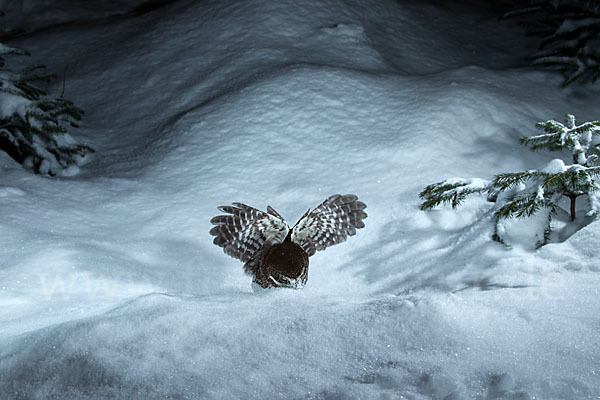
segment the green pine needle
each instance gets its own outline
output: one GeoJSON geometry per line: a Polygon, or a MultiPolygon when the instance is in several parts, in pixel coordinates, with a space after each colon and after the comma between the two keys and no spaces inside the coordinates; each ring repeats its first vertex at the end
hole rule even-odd
{"type": "Polygon", "coordinates": [[[489,185],[485,182],[474,184],[473,182],[463,181],[455,182],[444,181],[428,185],[419,195],[419,197],[425,200],[420,206],[421,210],[429,210],[441,204],[450,204],[453,209],[459,206],[467,196],[477,193],[489,192],[489,185]]]}

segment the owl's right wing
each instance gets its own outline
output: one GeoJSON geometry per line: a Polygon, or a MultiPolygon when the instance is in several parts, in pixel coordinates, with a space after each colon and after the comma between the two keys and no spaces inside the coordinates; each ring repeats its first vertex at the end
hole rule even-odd
{"type": "MultiPolygon", "coordinates": [[[[290,230],[287,224],[279,214],[269,206],[266,213],[242,203],[233,203],[233,206],[221,206],[217,209],[227,214],[214,217],[210,221],[214,226],[209,233],[215,237],[213,243],[223,248],[225,253],[246,263],[256,260],[256,256],[263,248],[266,243],[282,243],[290,230]]],[[[249,264],[247,268],[252,269],[249,264]]]]}
{"type": "Polygon", "coordinates": [[[301,246],[307,253],[310,257],[318,251],[323,250],[328,247],[345,241],[347,237],[355,235],[357,229],[365,227],[363,220],[368,214],[364,211],[366,204],[358,200],[357,196],[351,194],[347,195],[343,195],[336,194],[328,198],[313,210],[306,213],[292,229],[291,240],[301,246]]]}

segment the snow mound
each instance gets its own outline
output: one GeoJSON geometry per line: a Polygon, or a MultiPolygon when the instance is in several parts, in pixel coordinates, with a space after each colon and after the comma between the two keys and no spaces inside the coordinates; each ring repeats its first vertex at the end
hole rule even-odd
{"type": "MultiPolygon", "coordinates": [[[[257,295],[203,297],[151,294],[139,297],[107,313],[91,318],[63,323],[13,340],[10,353],[1,359],[0,393],[5,397],[78,398],[149,397],[225,398],[229,397],[264,398],[265,392],[295,397],[321,398],[330,396],[367,398],[379,395],[442,398],[462,398],[473,392],[501,396],[529,397],[536,392],[546,399],[554,396],[574,398],[594,395],[595,389],[578,378],[548,380],[547,375],[566,366],[549,364],[539,341],[519,340],[512,354],[502,353],[502,348],[519,333],[510,330],[500,331],[481,321],[482,315],[500,324],[507,321],[517,330],[542,321],[526,307],[520,310],[487,308],[491,299],[441,298],[433,303],[410,296],[388,296],[369,301],[322,297],[316,302],[301,291],[274,290],[257,295]],[[463,308],[478,312],[479,316],[465,316],[463,308]],[[476,332],[477,336],[463,335],[463,329],[476,332]],[[536,356],[528,348],[541,351],[536,356]],[[482,353],[491,358],[481,359],[482,353]]],[[[584,377],[590,373],[585,364],[568,365],[584,377]]],[[[550,338],[555,342],[567,328],[560,327],[550,338]]],[[[590,360],[590,356],[573,347],[580,360],[590,360]]],[[[539,300],[529,299],[530,303],[539,305],[539,300]]]]}

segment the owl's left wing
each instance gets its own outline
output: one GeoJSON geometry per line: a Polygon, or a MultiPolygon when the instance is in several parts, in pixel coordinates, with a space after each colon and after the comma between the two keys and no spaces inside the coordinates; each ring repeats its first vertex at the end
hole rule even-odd
{"type": "Polygon", "coordinates": [[[328,247],[345,241],[347,237],[355,235],[357,229],[365,227],[363,220],[368,214],[364,211],[366,204],[358,200],[357,196],[351,194],[347,195],[343,195],[336,194],[328,198],[313,210],[306,213],[292,229],[291,240],[301,246],[310,256],[314,255],[317,251],[323,250],[328,247]]]}
{"type": "Polygon", "coordinates": [[[269,206],[267,213],[242,203],[233,203],[233,206],[221,206],[217,209],[227,214],[213,217],[210,222],[215,226],[210,230],[210,234],[215,236],[213,243],[223,248],[225,253],[245,263],[254,260],[256,255],[261,251],[266,243],[282,243],[290,230],[287,224],[279,214],[269,206]]]}

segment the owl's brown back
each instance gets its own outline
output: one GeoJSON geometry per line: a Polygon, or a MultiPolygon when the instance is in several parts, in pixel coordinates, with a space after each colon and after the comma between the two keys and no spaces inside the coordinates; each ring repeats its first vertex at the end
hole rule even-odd
{"type": "Polygon", "coordinates": [[[259,264],[258,272],[254,278],[255,282],[264,288],[275,287],[300,287],[306,284],[309,261],[309,256],[299,245],[286,239],[284,242],[272,245],[264,251],[259,264]]]}

